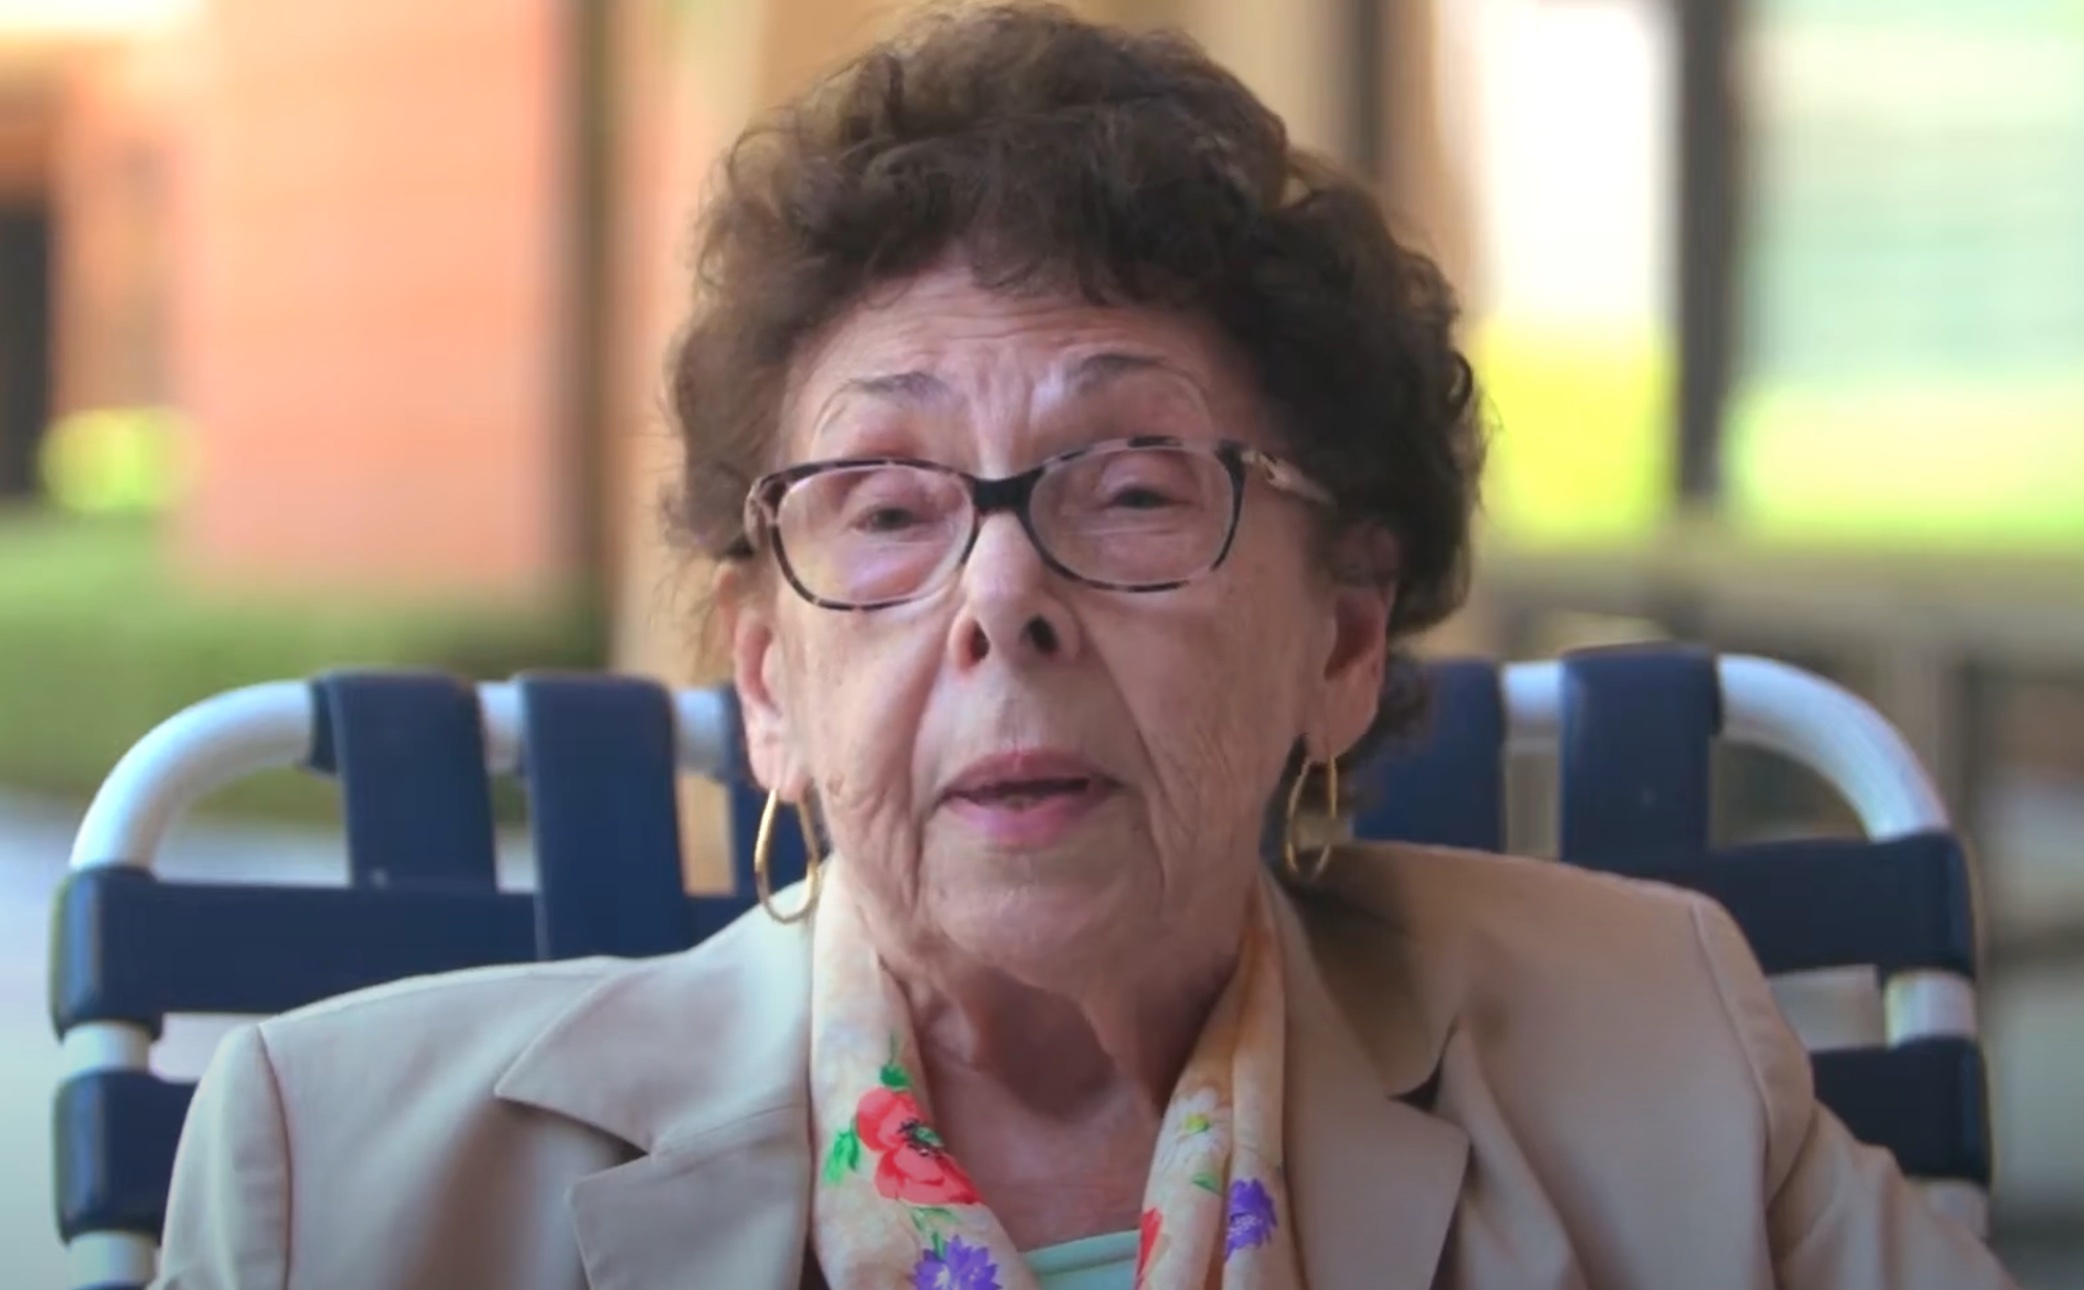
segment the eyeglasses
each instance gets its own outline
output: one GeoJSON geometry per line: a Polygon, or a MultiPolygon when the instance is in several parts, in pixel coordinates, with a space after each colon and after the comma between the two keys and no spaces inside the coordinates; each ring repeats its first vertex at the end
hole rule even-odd
{"type": "Polygon", "coordinates": [[[984,517],[1004,511],[1014,512],[1048,568],[1078,582],[1108,590],[1149,593],[1176,588],[1221,566],[1234,540],[1246,481],[1255,476],[1282,491],[1324,506],[1333,503],[1331,493],[1286,461],[1238,442],[1190,442],[1160,435],[1098,442],[1051,458],[1025,472],[1001,479],[983,479],[939,463],[909,458],[854,458],[803,464],[764,476],[748,491],[745,530],[755,546],[769,536],[782,571],[798,594],[815,605],[838,610],[880,609],[928,596],[952,580],[975,545],[984,517]]]}

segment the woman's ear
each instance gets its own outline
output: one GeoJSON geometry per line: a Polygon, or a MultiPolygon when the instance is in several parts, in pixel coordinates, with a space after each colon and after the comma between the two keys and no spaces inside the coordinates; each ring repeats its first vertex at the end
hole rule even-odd
{"type": "Polygon", "coordinates": [[[1334,553],[1335,578],[1331,590],[1331,639],[1320,682],[1323,707],[1318,723],[1328,754],[1341,755],[1364,735],[1376,717],[1389,660],[1389,629],[1397,595],[1397,544],[1393,536],[1380,528],[1371,527],[1351,532],[1342,539],[1334,553]]]}
{"type": "Polygon", "coordinates": [[[793,802],[802,799],[804,778],[790,717],[785,659],[771,598],[764,595],[749,572],[735,564],[720,569],[715,586],[716,603],[721,611],[729,647],[733,680],[744,725],[747,755],[753,777],[762,786],[793,802]]]}

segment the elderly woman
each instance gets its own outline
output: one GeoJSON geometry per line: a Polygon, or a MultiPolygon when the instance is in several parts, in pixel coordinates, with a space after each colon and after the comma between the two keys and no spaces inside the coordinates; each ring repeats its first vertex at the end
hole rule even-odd
{"type": "Polygon", "coordinates": [[[163,1259],[166,1286],[355,1288],[1214,1287],[1972,1288],[2006,1284],[1990,1257],[1816,1103],[1805,1058],[1731,922],[1701,899],[1536,862],[1393,847],[1318,847],[1307,834],[1348,762],[1413,715],[1404,643],[1460,597],[1480,440],[1448,291],[1355,182],[1290,146],[1276,117],[1184,40],[1093,27],[1053,8],[1005,7],[940,14],[871,51],[736,146],[706,219],[697,310],[674,359],[674,401],[687,453],[681,527],[723,569],[717,590],[757,775],[834,853],[808,880],[687,954],[655,962],[553,964],[402,984],[266,1022],[227,1041],[200,1092],[180,1155],[163,1259]]]}

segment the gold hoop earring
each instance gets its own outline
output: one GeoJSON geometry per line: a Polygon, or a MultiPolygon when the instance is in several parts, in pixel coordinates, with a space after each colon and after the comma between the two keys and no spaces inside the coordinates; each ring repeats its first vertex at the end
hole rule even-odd
{"type": "Polygon", "coordinates": [[[1317,882],[1328,867],[1336,845],[1339,796],[1339,783],[1336,757],[1323,762],[1325,810],[1315,854],[1305,864],[1297,837],[1301,803],[1310,765],[1307,761],[1296,776],[1288,797],[1284,838],[1283,863],[1289,874],[1299,882],[1306,884],[1317,882]]]}
{"type": "Polygon", "coordinates": [[[774,902],[769,869],[776,812],[780,800],[777,792],[769,791],[758,823],[753,853],[753,866],[757,897],[762,908],[778,923],[787,924],[798,922],[809,916],[818,902],[821,882],[821,860],[806,806],[799,805],[795,807],[799,828],[803,837],[806,861],[805,898],[796,909],[785,913],[774,902]]]}

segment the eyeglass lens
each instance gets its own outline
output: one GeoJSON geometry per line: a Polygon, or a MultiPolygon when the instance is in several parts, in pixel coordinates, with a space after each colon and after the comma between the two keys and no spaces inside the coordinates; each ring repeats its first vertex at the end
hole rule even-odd
{"type": "MultiPolygon", "coordinates": [[[[1054,463],[1041,476],[1028,503],[1031,532],[1049,557],[1076,577],[1104,585],[1130,588],[1179,582],[1205,572],[1222,552],[1233,522],[1236,490],[1228,467],[1215,455],[1186,448],[1140,446],[1092,453],[1054,463]]],[[[925,466],[878,464],[836,468],[798,481],[784,494],[775,516],[777,533],[792,573],[810,595],[840,604],[870,604],[903,599],[932,589],[962,561],[976,524],[969,481],[959,473],[925,466]]]]}

